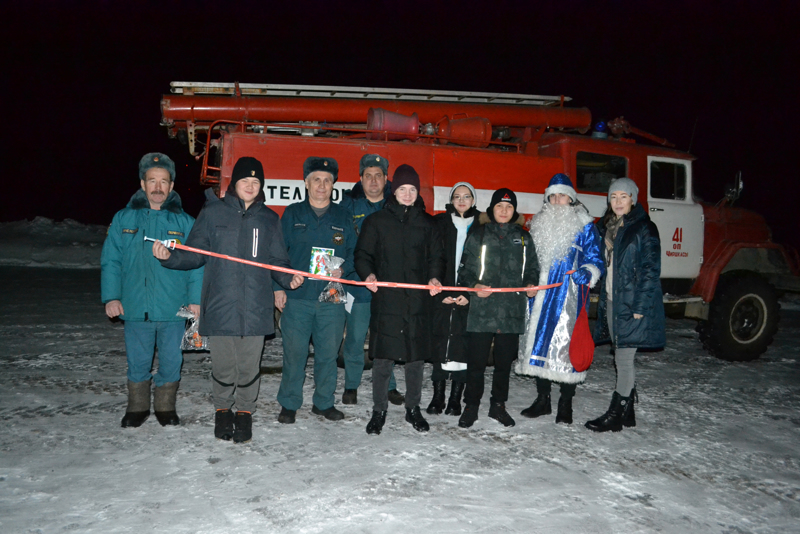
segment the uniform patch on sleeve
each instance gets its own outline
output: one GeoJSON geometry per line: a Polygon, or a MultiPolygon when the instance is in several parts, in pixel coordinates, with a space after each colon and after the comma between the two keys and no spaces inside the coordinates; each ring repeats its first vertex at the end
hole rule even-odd
{"type": "Polygon", "coordinates": [[[132,229],[127,228],[123,228],[122,231],[123,234],[135,234],[138,232],[138,228],[132,229]]]}

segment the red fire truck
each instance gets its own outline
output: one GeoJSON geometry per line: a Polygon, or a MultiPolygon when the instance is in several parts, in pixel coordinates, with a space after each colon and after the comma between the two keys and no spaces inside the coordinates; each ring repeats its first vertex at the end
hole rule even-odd
{"type": "Polygon", "coordinates": [[[202,161],[201,182],[226,191],[235,160],[243,156],[257,157],[265,167],[267,204],[280,213],[286,205],[304,199],[302,164],[309,155],[334,157],[341,167],[333,201],[358,181],[358,163],[364,153],[377,153],[387,158],[391,169],[404,162],[413,166],[421,176],[422,196],[431,212],[443,211],[451,186],[462,180],[476,185],[479,209],[486,209],[493,190],[506,186],[518,193],[518,210],[530,218],[541,208],[544,188],[556,172],[571,176],[581,199],[594,217],[601,217],[606,207],[606,194],[611,180],[627,175],[640,186],[639,199],[660,231],[662,246],[662,287],[667,308],[699,320],[697,329],[705,348],[720,358],[735,361],[753,360],[765,351],[776,333],[779,317],[778,291],[800,291],[800,262],[797,253],[771,241],[771,233],[761,215],[731,206],[742,190],[741,179],[715,204],[698,201],[693,193],[692,156],[664,140],[634,127],[622,118],[609,122],[607,131],[590,130],[592,119],[589,109],[568,107],[569,97],[555,96],[349,87],[297,86],[261,84],[172,82],[170,94],[161,97],[162,122],[169,134],[187,144],[192,155],[202,161]]]}

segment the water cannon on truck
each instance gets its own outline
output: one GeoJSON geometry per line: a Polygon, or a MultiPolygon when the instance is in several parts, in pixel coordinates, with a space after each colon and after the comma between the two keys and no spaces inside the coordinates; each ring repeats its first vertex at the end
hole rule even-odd
{"type": "Polygon", "coordinates": [[[634,127],[622,117],[592,128],[592,114],[587,108],[569,107],[570,97],[558,96],[397,89],[230,83],[172,82],[170,92],[161,99],[162,123],[169,135],[184,142],[201,164],[200,181],[225,194],[236,159],[245,156],[257,157],[264,165],[266,203],[280,214],[287,205],[304,199],[305,191],[301,175],[302,163],[309,155],[334,157],[341,167],[332,197],[335,202],[359,180],[359,159],[366,153],[379,153],[395,167],[404,162],[420,172],[421,194],[429,211],[443,212],[451,186],[465,180],[476,186],[478,207],[485,209],[495,189],[506,186],[517,192],[519,212],[530,218],[539,211],[549,179],[559,171],[571,177],[580,199],[594,218],[605,213],[607,188],[615,178],[626,176],[638,183],[640,201],[660,231],[662,250],[662,286],[665,304],[698,321],[697,330],[705,348],[720,359],[745,362],[759,357],[771,343],[779,322],[779,291],[800,291],[800,260],[796,251],[773,242],[765,218],[754,212],[732,206],[744,188],[741,179],[715,204],[696,200],[692,164],[695,157],[657,136],[634,127]]]}

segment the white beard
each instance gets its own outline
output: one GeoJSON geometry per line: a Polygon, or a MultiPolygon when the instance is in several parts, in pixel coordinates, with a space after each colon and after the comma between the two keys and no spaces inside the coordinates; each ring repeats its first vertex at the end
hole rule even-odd
{"type": "Polygon", "coordinates": [[[579,204],[575,206],[565,205],[553,205],[545,202],[541,211],[531,220],[530,229],[535,246],[541,270],[547,269],[567,256],[578,233],[588,224],[594,220],[583,205],[579,204]]]}

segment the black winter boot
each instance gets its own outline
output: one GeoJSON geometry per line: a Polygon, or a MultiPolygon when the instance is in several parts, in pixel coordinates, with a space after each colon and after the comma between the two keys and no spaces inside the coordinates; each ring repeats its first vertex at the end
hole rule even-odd
{"type": "Polygon", "coordinates": [[[366,427],[367,434],[373,434],[377,435],[380,434],[385,423],[387,411],[373,411],[372,416],[366,427]]]}
{"type": "Polygon", "coordinates": [[[622,414],[622,427],[635,427],[636,425],[635,415],[634,408],[634,404],[638,402],[638,396],[635,386],[631,392],[630,397],[630,401],[626,407],[622,414]]]}
{"type": "Polygon", "coordinates": [[[537,397],[532,405],[521,412],[521,415],[530,418],[534,418],[553,413],[552,412],[551,401],[551,386],[552,384],[550,380],[536,377],[537,397]]]}
{"type": "Polygon", "coordinates": [[[521,411],[521,415],[530,418],[534,418],[553,413],[552,412],[551,401],[550,393],[543,395],[539,394],[533,404],[529,407],[521,411]]]}
{"type": "Polygon", "coordinates": [[[426,410],[427,414],[433,414],[437,415],[441,414],[445,407],[445,397],[446,383],[445,379],[440,381],[433,381],[433,386],[434,392],[432,400],[426,410]]]}
{"type": "Polygon", "coordinates": [[[327,409],[323,410],[319,408],[312,404],[312,413],[322,416],[327,419],[333,421],[338,421],[344,419],[344,413],[340,411],[333,406],[327,409]]]}
{"type": "Polygon", "coordinates": [[[451,390],[446,409],[445,414],[449,415],[460,416],[462,412],[461,400],[465,387],[465,382],[458,382],[452,381],[451,390]]]}
{"type": "Polygon", "coordinates": [[[232,440],[234,429],[234,414],[232,410],[228,409],[217,409],[215,415],[215,423],[214,434],[217,439],[228,441],[232,440]]]}
{"type": "Polygon", "coordinates": [[[475,422],[478,418],[478,412],[479,406],[475,405],[465,404],[463,412],[458,421],[458,426],[462,428],[470,428],[475,422]]]}
{"type": "Polygon", "coordinates": [[[556,423],[573,424],[572,400],[575,394],[576,388],[576,384],[572,384],[562,383],[560,387],[560,397],[558,403],[558,410],[557,412],[556,423]]]}
{"type": "Polygon", "coordinates": [[[353,405],[357,404],[357,389],[345,389],[342,396],[342,404],[349,405],[353,405]]]}
{"type": "Polygon", "coordinates": [[[406,416],[405,418],[407,422],[411,423],[414,429],[420,432],[427,432],[429,429],[429,425],[422,415],[419,406],[412,408],[406,408],[406,416]]]}
{"type": "Polygon", "coordinates": [[[180,424],[180,420],[176,412],[176,398],[179,382],[176,381],[165,384],[161,386],[157,386],[154,391],[154,413],[159,423],[163,426],[180,424]]]}
{"type": "Polygon", "coordinates": [[[141,382],[127,382],[128,394],[128,404],[126,412],[121,422],[122,428],[131,427],[139,427],[146,421],[150,414],[150,380],[141,382]]]}
{"type": "Polygon", "coordinates": [[[558,408],[557,412],[556,423],[560,423],[571,424],[573,423],[572,401],[572,397],[566,397],[562,395],[559,399],[558,404],[558,408]]]}
{"type": "Polygon", "coordinates": [[[405,401],[405,396],[396,389],[391,389],[393,390],[389,390],[387,394],[389,402],[395,405],[403,405],[405,401]]]}
{"type": "Polygon", "coordinates": [[[294,424],[296,417],[296,410],[290,410],[284,407],[282,407],[281,411],[278,417],[278,422],[284,424],[294,424]]]}
{"type": "Polygon", "coordinates": [[[504,403],[496,402],[491,402],[489,411],[488,416],[493,419],[494,419],[502,424],[507,427],[515,426],[515,420],[510,416],[506,410],[504,403]]]}
{"type": "Polygon", "coordinates": [[[233,439],[234,443],[246,443],[251,441],[252,437],[252,416],[250,412],[242,411],[238,411],[235,416],[234,423],[233,439]]]}
{"type": "Polygon", "coordinates": [[[622,428],[622,414],[631,401],[631,397],[622,397],[615,391],[612,396],[611,404],[607,412],[595,420],[589,421],[585,424],[586,428],[596,432],[604,432],[608,431],[619,432],[622,428]]]}

